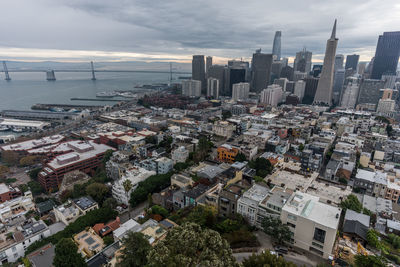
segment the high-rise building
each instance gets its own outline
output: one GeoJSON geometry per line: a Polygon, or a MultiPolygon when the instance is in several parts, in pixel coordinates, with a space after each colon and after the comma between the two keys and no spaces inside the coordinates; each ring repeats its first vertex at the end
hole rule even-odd
{"type": "Polygon", "coordinates": [[[376,112],[383,115],[389,116],[393,116],[393,115],[395,108],[395,104],[396,104],[395,100],[387,99],[380,99],[378,103],[376,112]]]}
{"type": "Polygon", "coordinates": [[[264,104],[270,105],[276,107],[282,100],[283,93],[282,88],[278,85],[274,84],[269,86],[261,92],[260,97],[260,102],[264,104]]]}
{"type": "Polygon", "coordinates": [[[222,94],[223,94],[223,90],[226,82],[225,77],[225,69],[227,69],[225,66],[221,65],[212,65],[208,71],[207,76],[209,78],[215,78],[219,80],[219,93],[222,94]]]}
{"type": "Polygon", "coordinates": [[[280,61],[274,61],[271,66],[271,72],[270,79],[270,83],[274,81],[276,79],[280,78],[280,76],[282,68],[282,62],[280,61]]]}
{"type": "Polygon", "coordinates": [[[372,104],[377,105],[380,98],[380,89],[384,89],[384,81],[380,80],[372,79],[363,79],[361,82],[358,99],[357,104],[372,104]]]}
{"type": "Polygon", "coordinates": [[[273,48],[272,53],[274,57],[274,61],[275,60],[279,61],[281,58],[281,31],[277,31],[276,30],[273,44],[273,48]]]}
{"type": "Polygon", "coordinates": [[[284,92],[292,93],[292,94],[294,93],[295,85],[296,82],[292,81],[288,81],[286,84],[286,90],[284,92]]]}
{"type": "Polygon", "coordinates": [[[314,100],[318,85],[319,81],[319,78],[311,77],[307,78],[303,80],[306,82],[306,85],[304,97],[302,103],[307,104],[312,104],[314,100]]]}
{"type": "Polygon", "coordinates": [[[242,82],[243,83],[239,83],[233,84],[232,93],[232,100],[236,101],[241,100],[245,100],[249,98],[249,95],[250,85],[251,84],[242,82]]]}
{"type": "Polygon", "coordinates": [[[286,91],[286,85],[288,81],[288,79],[286,78],[278,78],[280,79],[275,79],[274,82],[274,84],[277,84],[281,86],[283,91],[286,91]]]}
{"type": "Polygon", "coordinates": [[[354,54],[352,55],[347,55],[346,60],[345,69],[353,69],[355,73],[357,70],[357,68],[359,60],[359,55],[354,54]]]}
{"type": "Polygon", "coordinates": [[[312,72],[312,76],[316,78],[319,77],[320,77],[320,75],[322,71],[323,65],[315,64],[317,65],[313,65],[312,72]]]}
{"type": "Polygon", "coordinates": [[[303,49],[303,50],[296,53],[296,56],[294,62],[294,71],[298,71],[308,73],[311,71],[312,61],[312,52],[306,50],[306,48],[303,49]]]}
{"type": "Polygon", "coordinates": [[[206,72],[207,74],[209,70],[212,65],[212,58],[211,56],[207,56],[206,59],[206,72]]]}
{"type": "Polygon", "coordinates": [[[295,82],[294,91],[294,95],[296,95],[299,99],[299,100],[301,103],[304,96],[305,92],[306,82],[302,80],[300,80],[295,82]]]}
{"type": "Polygon", "coordinates": [[[382,89],[380,90],[381,92],[382,97],[380,98],[383,100],[390,99],[394,99],[394,96],[396,92],[397,94],[397,90],[392,90],[394,89],[385,88],[387,89],[382,89]]]}
{"type": "Polygon", "coordinates": [[[337,104],[339,101],[343,86],[345,79],[346,70],[344,69],[338,69],[335,74],[334,78],[333,91],[333,98],[335,103],[337,104]]]}
{"type": "Polygon", "coordinates": [[[331,36],[327,41],[326,49],[323,66],[320,80],[319,80],[317,89],[316,94],[314,100],[314,104],[322,104],[330,106],[332,101],[332,93],[334,70],[335,57],[338,40],[336,37],[336,20],[335,20],[331,36]]]}
{"type": "Polygon", "coordinates": [[[334,70],[343,69],[344,59],[344,55],[340,54],[336,55],[335,57],[334,70]]]}
{"type": "Polygon", "coordinates": [[[246,70],[242,68],[229,68],[229,91],[224,95],[231,96],[232,94],[233,83],[234,84],[241,83],[246,81],[245,76],[246,78],[246,70]]]}
{"type": "Polygon", "coordinates": [[[384,87],[387,88],[393,89],[395,85],[397,77],[396,75],[382,75],[381,79],[384,81],[385,81],[385,83],[384,87]]]}
{"type": "Polygon", "coordinates": [[[282,78],[286,78],[290,81],[294,80],[293,79],[294,74],[294,70],[293,68],[289,66],[286,66],[282,68],[280,76],[282,78]]]}
{"type": "Polygon", "coordinates": [[[366,70],[367,62],[360,62],[358,65],[358,73],[359,75],[363,75],[366,70]]]}
{"type": "Polygon", "coordinates": [[[215,78],[208,78],[207,81],[207,97],[209,98],[218,99],[219,97],[219,80],[215,78]]]}
{"type": "Polygon", "coordinates": [[[308,76],[307,73],[298,71],[295,71],[294,74],[293,80],[296,81],[301,80],[307,77],[308,76]]]}
{"type": "Polygon", "coordinates": [[[189,96],[197,97],[201,96],[201,81],[193,80],[183,80],[182,83],[182,95],[189,96]]]}
{"type": "Polygon", "coordinates": [[[354,77],[348,77],[345,82],[342,93],[341,97],[340,106],[344,108],[354,109],[356,104],[360,86],[360,78],[354,77]]]}
{"type": "Polygon", "coordinates": [[[399,60],[400,50],[400,31],[395,32],[385,32],[379,36],[377,45],[376,50],[374,62],[372,69],[371,75],[371,79],[381,79],[383,74],[396,74],[396,72],[399,60]]]}
{"type": "Polygon", "coordinates": [[[266,88],[270,80],[270,76],[272,61],[272,54],[269,54],[261,53],[261,50],[257,50],[256,53],[253,54],[252,61],[251,69],[252,73],[251,78],[251,90],[257,93],[266,88]]]}
{"type": "Polygon", "coordinates": [[[205,90],[207,86],[206,83],[205,68],[204,55],[193,55],[192,64],[192,79],[195,80],[200,81],[201,83],[201,87],[204,91],[205,90]]]}
{"type": "Polygon", "coordinates": [[[240,60],[229,60],[228,63],[228,67],[231,68],[236,68],[245,69],[246,73],[246,78],[245,76],[246,82],[250,81],[251,77],[250,66],[249,67],[249,62],[240,60]]]}

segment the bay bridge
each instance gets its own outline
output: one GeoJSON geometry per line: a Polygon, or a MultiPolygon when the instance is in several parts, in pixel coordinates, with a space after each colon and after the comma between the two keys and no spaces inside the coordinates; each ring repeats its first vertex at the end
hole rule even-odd
{"type": "Polygon", "coordinates": [[[191,74],[191,72],[185,71],[179,71],[171,67],[173,66],[171,62],[169,70],[129,70],[123,69],[119,70],[115,69],[111,70],[96,70],[94,67],[93,62],[90,62],[90,69],[32,69],[8,69],[7,65],[5,61],[3,61],[3,70],[0,70],[0,72],[4,72],[4,76],[6,81],[11,81],[10,73],[17,72],[41,72],[46,74],[46,79],[49,81],[55,81],[56,79],[55,72],[86,72],[91,73],[91,80],[96,80],[95,73],[104,72],[115,73],[119,72],[120,73],[146,73],[165,74],[169,74],[172,80],[172,74],[191,74]]]}

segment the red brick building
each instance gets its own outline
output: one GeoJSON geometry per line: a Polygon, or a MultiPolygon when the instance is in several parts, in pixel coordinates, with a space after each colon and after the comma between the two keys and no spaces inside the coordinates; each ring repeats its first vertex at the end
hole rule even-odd
{"type": "Polygon", "coordinates": [[[0,184],[0,203],[2,203],[6,201],[11,200],[18,197],[22,195],[22,192],[17,188],[12,188],[11,186],[7,186],[7,185],[3,183],[4,184],[0,184]]]}

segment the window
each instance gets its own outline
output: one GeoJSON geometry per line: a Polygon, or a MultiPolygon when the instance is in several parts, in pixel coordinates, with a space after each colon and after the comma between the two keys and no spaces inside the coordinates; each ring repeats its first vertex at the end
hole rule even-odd
{"type": "Polygon", "coordinates": [[[315,228],[314,236],[314,240],[315,240],[321,243],[324,243],[326,232],[327,231],[317,228],[315,228]]]}
{"type": "Polygon", "coordinates": [[[293,228],[296,228],[296,225],[289,222],[288,221],[287,225],[293,228]]]}
{"type": "Polygon", "coordinates": [[[312,242],[312,245],[317,247],[323,249],[323,245],[321,245],[315,242],[312,242]]]}
{"type": "Polygon", "coordinates": [[[297,219],[297,217],[291,214],[288,214],[288,219],[293,220],[291,221],[296,221],[297,219]]]}
{"type": "Polygon", "coordinates": [[[15,252],[16,251],[16,247],[12,247],[12,252],[15,252]]]}

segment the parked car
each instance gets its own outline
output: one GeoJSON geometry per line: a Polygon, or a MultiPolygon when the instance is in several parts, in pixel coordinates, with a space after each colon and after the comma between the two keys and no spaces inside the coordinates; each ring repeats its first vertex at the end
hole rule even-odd
{"type": "Polygon", "coordinates": [[[277,255],[286,254],[288,253],[288,248],[283,246],[278,246],[274,247],[275,251],[279,254],[277,255]]]}

